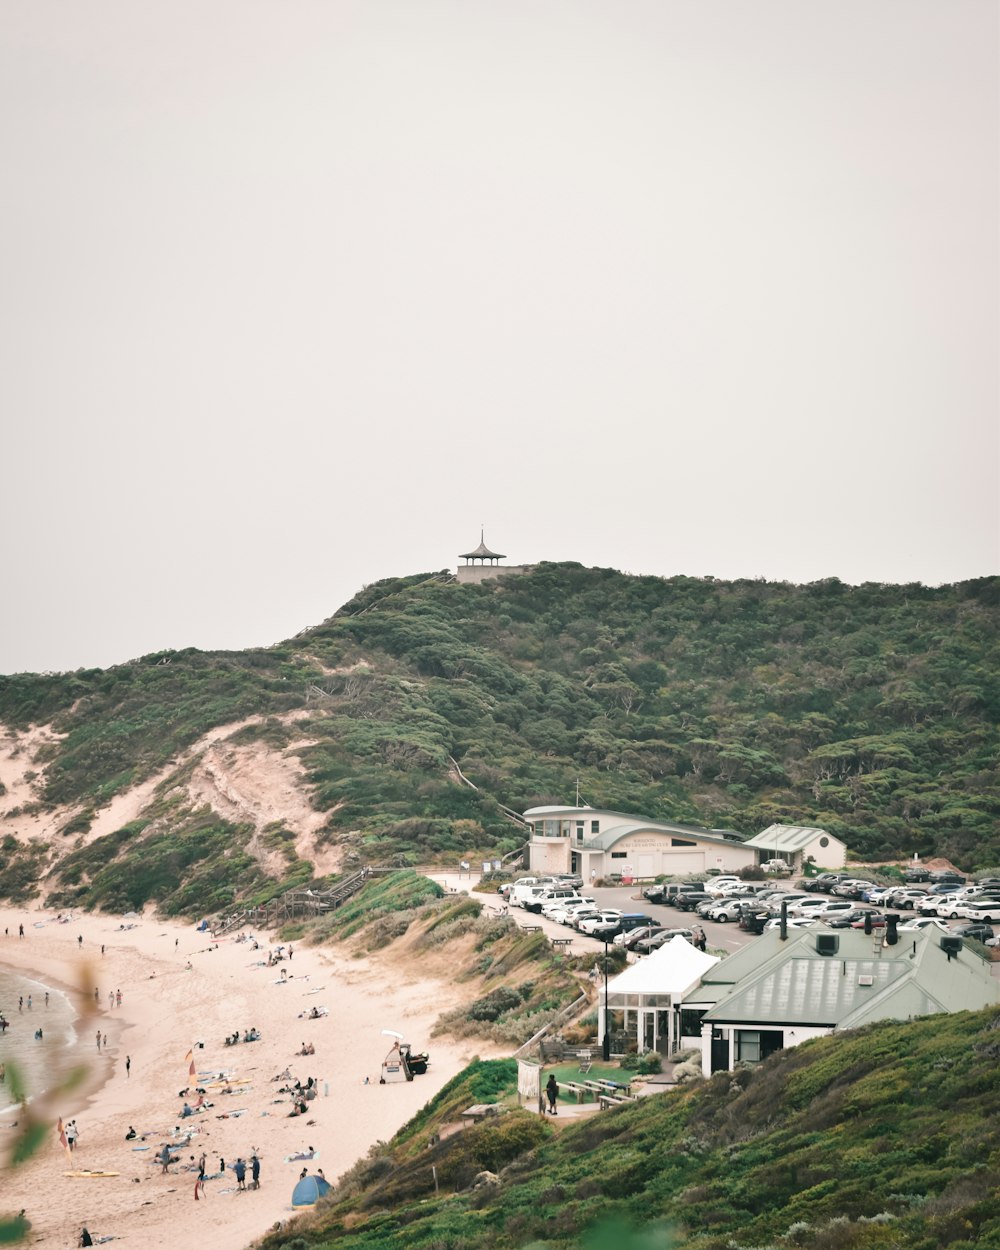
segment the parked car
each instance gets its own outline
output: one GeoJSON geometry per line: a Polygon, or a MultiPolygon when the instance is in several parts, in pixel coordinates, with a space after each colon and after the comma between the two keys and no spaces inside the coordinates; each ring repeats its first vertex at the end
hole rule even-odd
{"type": "Polygon", "coordinates": [[[778,915],[784,902],[789,908],[801,901],[816,897],[805,893],[791,891],[780,893],[776,896],[769,897],[761,901],[772,914],[778,915]]]}
{"type": "Polygon", "coordinates": [[[860,899],[865,891],[876,887],[875,883],[867,880],[855,878],[849,878],[833,886],[830,892],[833,896],[852,899],[860,899]]]}
{"type": "Polygon", "coordinates": [[[791,873],[791,865],[784,858],[775,858],[763,862],[761,866],[764,871],[770,874],[777,874],[782,875],[791,873]]]}
{"type": "Polygon", "coordinates": [[[881,901],[883,905],[888,905],[893,907],[911,910],[920,899],[926,897],[927,891],[919,887],[899,887],[885,895],[881,901]]]}
{"type": "Polygon", "coordinates": [[[848,913],[825,918],[823,922],[834,928],[844,928],[853,927],[855,923],[860,921],[863,927],[865,916],[873,913],[872,909],[866,908],[855,908],[848,913]]]}
{"type": "Polygon", "coordinates": [[[990,924],[994,922],[1000,922],[1000,898],[992,898],[980,897],[958,908],[959,915],[972,923],[990,924]]]}
{"type": "Polygon", "coordinates": [[[950,896],[928,894],[924,899],[918,900],[914,908],[915,912],[919,915],[937,916],[942,914],[939,909],[954,899],[954,895],[950,896]]]}
{"type": "Polygon", "coordinates": [[[577,926],[582,933],[592,934],[595,929],[603,925],[616,924],[620,919],[622,913],[616,909],[604,909],[597,912],[596,916],[581,919],[577,926]]]}
{"type": "Polygon", "coordinates": [[[689,939],[693,938],[693,931],[689,928],[665,928],[656,934],[640,940],[634,947],[637,954],[648,954],[671,940],[678,935],[689,939]]]}
{"type": "Polygon", "coordinates": [[[716,877],[712,877],[705,885],[705,892],[713,895],[718,896],[724,893],[728,887],[742,885],[743,883],[741,878],[731,875],[721,875],[716,877]]]}
{"type": "Polygon", "coordinates": [[[920,883],[930,881],[930,871],[924,868],[912,868],[904,871],[903,876],[905,881],[911,883],[920,883]]]}
{"type": "Polygon", "coordinates": [[[655,925],[642,926],[628,931],[623,931],[616,934],[613,940],[614,944],[628,950],[634,949],[636,943],[666,930],[668,926],[655,924],[655,925]]]}
{"type": "Polygon", "coordinates": [[[739,914],[739,907],[736,899],[730,899],[717,902],[708,909],[705,915],[706,919],[713,920],[721,923],[725,923],[732,919],[737,918],[739,914]]]}
{"type": "Polygon", "coordinates": [[[849,913],[855,907],[849,900],[819,899],[805,899],[789,908],[789,914],[817,917],[823,917],[849,913]]]}
{"type": "Polygon", "coordinates": [[[602,941],[612,941],[615,935],[639,927],[650,925],[654,923],[652,917],[643,913],[621,913],[617,918],[599,922],[589,921],[581,926],[582,931],[586,932],[602,941]]]}
{"type": "Polygon", "coordinates": [[[941,919],[937,917],[916,917],[898,926],[897,933],[916,932],[929,929],[935,929],[945,933],[951,933],[950,927],[941,919]]]}
{"type": "Polygon", "coordinates": [[[932,870],[930,874],[930,879],[933,884],[942,883],[953,882],[959,885],[966,885],[966,878],[960,874],[952,870],[932,870]]]}
{"type": "Polygon", "coordinates": [[[561,902],[579,897],[575,890],[553,887],[540,894],[533,895],[525,898],[522,905],[525,910],[535,913],[540,913],[546,904],[557,901],[561,902]]]}
{"type": "Polygon", "coordinates": [[[995,932],[990,924],[982,923],[967,923],[954,926],[951,930],[953,934],[961,937],[979,941],[984,943],[995,936],[995,932]]]}
{"type": "Polygon", "coordinates": [[[574,915],[579,912],[592,910],[597,906],[594,899],[582,898],[578,900],[567,900],[561,904],[553,906],[547,909],[543,908],[543,914],[556,923],[565,924],[570,924],[574,915]]]}
{"type": "Polygon", "coordinates": [[[837,883],[848,878],[849,874],[843,873],[826,872],[805,881],[803,888],[811,893],[828,893],[837,883]]]}
{"type": "Polygon", "coordinates": [[[702,902],[714,902],[714,896],[708,894],[703,891],[698,891],[679,895],[676,901],[677,910],[694,911],[698,904],[702,902]]]}
{"type": "MultiPolygon", "coordinates": [[[[887,923],[887,915],[882,913],[873,912],[869,913],[871,926],[873,929],[886,927],[887,923]]],[[[869,916],[863,916],[851,924],[852,929],[864,929],[869,922],[869,916]]]]}
{"type": "MultiPolygon", "coordinates": [[[[786,923],[788,929],[800,929],[814,926],[817,922],[815,919],[806,917],[788,917],[786,923]]],[[[780,918],[772,918],[767,921],[764,927],[764,931],[780,929],[782,922],[780,918]]]]}

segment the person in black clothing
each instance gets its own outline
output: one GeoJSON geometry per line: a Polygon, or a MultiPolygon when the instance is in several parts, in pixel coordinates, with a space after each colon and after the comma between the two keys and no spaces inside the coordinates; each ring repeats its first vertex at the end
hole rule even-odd
{"type": "Polygon", "coordinates": [[[554,1115],[557,1114],[556,1103],[558,1092],[558,1084],[554,1074],[550,1074],[545,1090],[549,1106],[549,1113],[554,1115]]]}
{"type": "Polygon", "coordinates": [[[86,1227],[84,1227],[81,1232],[79,1243],[79,1247],[89,1247],[94,1245],[93,1240],[91,1235],[86,1227]]]}

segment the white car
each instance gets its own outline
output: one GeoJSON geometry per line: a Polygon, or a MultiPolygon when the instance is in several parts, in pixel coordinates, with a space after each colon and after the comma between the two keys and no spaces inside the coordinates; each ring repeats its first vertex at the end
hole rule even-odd
{"type": "Polygon", "coordinates": [[[828,897],[821,896],[809,896],[790,905],[788,909],[789,915],[808,916],[821,913],[831,901],[828,897]]]}
{"type": "Polygon", "coordinates": [[[951,932],[950,927],[941,919],[937,917],[917,917],[898,926],[897,933],[916,932],[931,929],[947,933],[951,932]]]}
{"type": "Polygon", "coordinates": [[[969,921],[976,923],[992,923],[1000,921],[1000,899],[977,898],[962,906],[959,910],[959,915],[969,921]]]}
{"type": "Polygon", "coordinates": [[[960,894],[939,896],[935,912],[938,917],[946,919],[958,919],[963,914],[960,910],[966,903],[966,899],[960,894]]]}
{"type": "MultiPolygon", "coordinates": [[[[789,917],[786,922],[787,929],[801,929],[811,927],[817,923],[816,919],[807,917],[789,917]]],[[[765,931],[780,929],[782,922],[780,917],[767,921],[764,927],[765,931]]]]}
{"type": "Polygon", "coordinates": [[[622,914],[620,910],[612,909],[604,909],[595,916],[579,921],[579,930],[584,933],[591,934],[597,929],[619,923],[622,914]]]}
{"type": "Polygon", "coordinates": [[[727,889],[740,886],[744,884],[741,879],[735,876],[720,876],[713,878],[706,882],[704,889],[706,893],[717,896],[725,893],[727,889]]]}
{"type": "Polygon", "coordinates": [[[930,916],[934,916],[942,914],[939,910],[943,903],[950,902],[954,896],[950,895],[929,895],[924,899],[918,901],[914,909],[919,915],[930,916]]]}
{"type": "Polygon", "coordinates": [[[595,899],[582,899],[577,901],[572,900],[566,901],[561,907],[554,907],[548,910],[543,909],[543,913],[554,922],[566,925],[571,924],[575,914],[584,911],[596,910],[595,899]]]}

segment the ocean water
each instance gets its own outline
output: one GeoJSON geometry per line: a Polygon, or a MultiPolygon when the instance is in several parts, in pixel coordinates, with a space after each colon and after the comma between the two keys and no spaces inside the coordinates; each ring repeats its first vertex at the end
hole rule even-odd
{"type": "MultiPolygon", "coordinates": [[[[0,1033],[0,1064],[7,1065],[16,1062],[24,1078],[29,1097],[36,1097],[50,1085],[55,1074],[64,1070],[70,1051],[76,1046],[75,1013],[66,994],[39,981],[0,965],[0,1010],[9,1022],[9,1027],[0,1033]],[[35,1039],[35,1033],[41,1027],[43,1035],[41,1040],[35,1039]],[[23,1005],[19,1011],[19,999],[23,999],[23,1005]],[[47,1006],[45,1000],[47,990],[49,998],[47,1006]]],[[[0,1084],[0,1114],[12,1105],[9,1080],[0,1084]]]]}

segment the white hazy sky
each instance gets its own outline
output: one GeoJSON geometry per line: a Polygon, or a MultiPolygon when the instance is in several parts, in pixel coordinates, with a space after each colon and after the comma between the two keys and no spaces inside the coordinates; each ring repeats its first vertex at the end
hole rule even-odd
{"type": "Polygon", "coordinates": [[[114,664],[162,647],[238,648],[277,641],[325,618],[366,582],[453,565],[480,537],[518,562],[565,558],[642,573],[937,583],[1000,572],[998,402],[998,12],[995,0],[49,0],[1,0],[0,11],[0,390],[5,473],[0,672],[114,664]]]}

